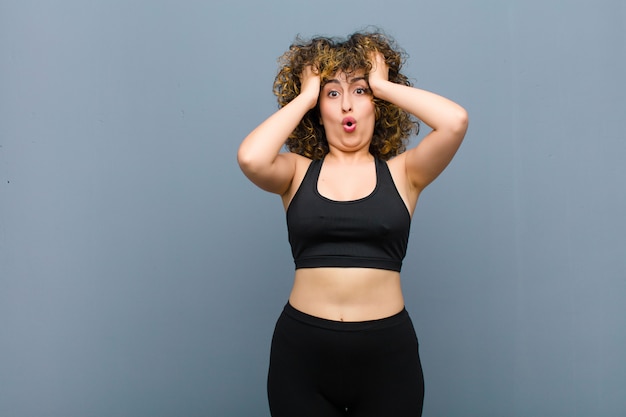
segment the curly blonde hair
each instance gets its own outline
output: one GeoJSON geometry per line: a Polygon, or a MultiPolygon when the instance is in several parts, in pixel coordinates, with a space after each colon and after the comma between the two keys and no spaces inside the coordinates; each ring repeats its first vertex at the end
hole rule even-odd
{"type": "MultiPolygon", "coordinates": [[[[290,48],[279,59],[280,69],[274,81],[273,91],[277,98],[279,107],[285,106],[300,93],[300,75],[308,64],[317,68],[323,84],[338,72],[349,74],[362,69],[367,74],[372,68],[370,57],[373,52],[381,52],[389,69],[389,81],[399,84],[411,86],[411,82],[400,71],[407,54],[395,44],[394,40],[380,31],[364,31],[352,34],[345,39],[322,37],[315,37],[305,41],[298,36],[290,48]]],[[[386,160],[403,152],[411,134],[419,132],[419,122],[407,112],[389,102],[373,97],[376,119],[372,141],[369,150],[376,157],[386,160]]],[[[296,128],[287,139],[286,146],[289,151],[314,159],[322,159],[329,150],[324,128],[320,123],[319,105],[306,114],[296,128]]]]}

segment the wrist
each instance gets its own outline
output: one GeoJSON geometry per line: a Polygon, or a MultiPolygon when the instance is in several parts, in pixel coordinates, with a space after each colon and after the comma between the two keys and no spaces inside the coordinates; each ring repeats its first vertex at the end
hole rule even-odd
{"type": "Polygon", "coordinates": [[[388,85],[392,83],[387,80],[381,79],[373,79],[369,81],[369,85],[372,93],[376,98],[385,99],[386,92],[388,89],[388,85]]]}
{"type": "Polygon", "coordinates": [[[319,94],[318,92],[312,92],[302,91],[297,98],[299,98],[306,106],[308,110],[314,109],[316,105],[318,100],[319,94]]]}

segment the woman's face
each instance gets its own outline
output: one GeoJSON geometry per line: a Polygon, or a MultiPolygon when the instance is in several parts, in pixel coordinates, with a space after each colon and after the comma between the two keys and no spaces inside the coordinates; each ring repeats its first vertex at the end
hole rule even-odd
{"type": "Polygon", "coordinates": [[[370,89],[366,79],[364,71],[355,71],[350,74],[339,72],[332,78],[325,82],[320,93],[319,104],[321,119],[330,148],[336,148],[342,151],[356,151],[369,146],[373,135],[375,120],[375,107],[370,89]]]}

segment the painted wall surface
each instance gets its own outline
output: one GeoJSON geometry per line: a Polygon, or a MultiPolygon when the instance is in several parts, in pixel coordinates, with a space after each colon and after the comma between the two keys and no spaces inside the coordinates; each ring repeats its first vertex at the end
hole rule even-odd
{"type": "Polygon", "coordinates": [[[242,138],[277,108],[271,90],[277,58],[297,35],[344,35],[371,24],[385,28],[411,55],[405,71],[417,85],[452,98],[468,108],[471,120],[467,139],[450,167],[422,196],[416,212],[403,277],[407,305],[417,329],[426,380],[425,417],[626,416],[626,179],[624,117],[626,113],[626,7],[623,1],[494,0],[315,2],[294,1],[90,0],[4,0],[0,2],[0,415],[13,417],[268,416],[265,389],[268,352],[274,323],[288,296],[293,271],[280,199],[256,189],[240,172],[234,155],[242,138]]]}

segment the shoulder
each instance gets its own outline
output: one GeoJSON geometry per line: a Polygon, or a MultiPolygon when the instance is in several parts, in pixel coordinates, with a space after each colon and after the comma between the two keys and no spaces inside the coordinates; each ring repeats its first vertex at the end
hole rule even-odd
{"type": "Polygon", "coordinates": [[[278,158],[283,159],[284,163],[287,163],[293,166],[294,170],[294,181],[296,178],[302,170],[306,171],[312,161],[311,159],[296,153],[292,152],[284,152],[279,154],[278,158]]]}
{"type": "Polygon", "coordinates": [[[286,152],[286,153],[279,154],[294,164],[294,174],[291,183],[285,192],[281,196],[286,210],[290,202],[300,186],[309,167],[313,161],[313,160],[298,154],[290,152],[286,152]]]}
{"type": "Polygon", "coordinates": [[[386,161],[386,163],[394,178],[394,180],[397,178],[406,178],[406,151],[386,161]]]}
{"type": "Polygon", "coordinates": [[[420,192],[413,184],[410,180],[407,168],[407,157],[406,152],[404,152],[387,161],[387,165],[397,190],[407,206],[407,207],[411,214],[414,211],[420,192]]]}

